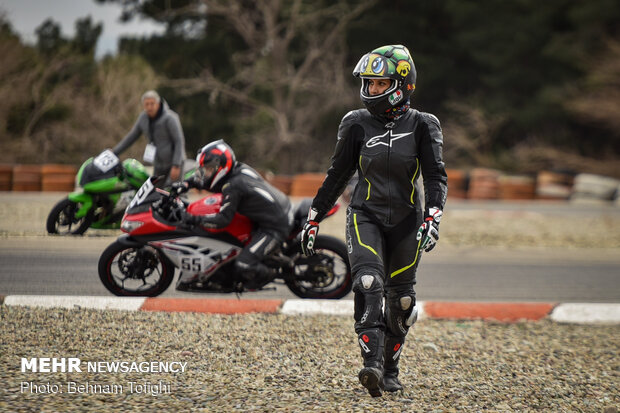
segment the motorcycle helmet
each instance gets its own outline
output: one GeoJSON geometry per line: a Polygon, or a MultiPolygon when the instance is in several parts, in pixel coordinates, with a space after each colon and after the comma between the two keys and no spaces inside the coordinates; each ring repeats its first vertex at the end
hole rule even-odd
{"type": "Polygon", "coordinates": [[[202,187],[206,189],[213,189],[217,183],[229,173],[233,168],[236,162],[235,155],[231,147],[222,140],[218,140],[205,145],[198,153],[196,160],[198,164],[196,175],[202,187]]]}
{"type": "Polygon", "coordinates": [[[379,116],[385,115],[387,111],[406,102],[415,89],[416,71],[413,60],[407,48],[402,45],[387,45],[375,49],[363,56],[354,68],[353,76],[361,78],[362,83],[360,93],[361,100],[369,111],[374,115],[379,116]],[[372,96],[369,92],[369,79],[379,79],[384,78],[391,79],[391,85],[381,94],[372,96]]]}

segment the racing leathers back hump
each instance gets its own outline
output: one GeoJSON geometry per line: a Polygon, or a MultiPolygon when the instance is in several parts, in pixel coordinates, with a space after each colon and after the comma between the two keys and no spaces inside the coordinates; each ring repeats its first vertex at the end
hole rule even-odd
{"type": "Polygon", "coordinates": [[[247,217],[259,228],[276,233],[283,237],[287,236],[291,228],[293,217],[292,207],[287,196],[264,180],[254,169],[238,161],[234,168],[224,180],[214,188],[216,192],[221,192],[223,198],[219,213],[212,216],[203,217],[203,225],[212,228],[222,228],[227,226],[233,218],[236,212],[247,217]]]}

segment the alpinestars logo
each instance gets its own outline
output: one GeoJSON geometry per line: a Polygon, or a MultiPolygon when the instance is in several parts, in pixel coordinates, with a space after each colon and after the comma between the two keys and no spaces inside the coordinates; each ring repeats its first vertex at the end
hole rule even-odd
{"type": "Polygon", "coordinates": [[[381,145],[387,146],[391,148],[393,146],[393,142],[397,140],[412,134],[414,132],[402,133],[394,133],[390,130],[381,135],[370,138],[366,144],[366,147],[371,148],[376,146],[381,145]]]}

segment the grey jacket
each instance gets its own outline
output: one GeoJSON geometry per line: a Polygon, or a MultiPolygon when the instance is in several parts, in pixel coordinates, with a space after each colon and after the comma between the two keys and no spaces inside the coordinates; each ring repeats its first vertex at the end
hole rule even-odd
{"type": "Polygon", "coordinates": [[[140,115],[130,132],[112,149],[115,154],[119,155],[129,147],[142,135],[146,136],[149,142],[157,147],[154,164],[154,175],[167,175],[172,166],[177,166],[182,167],[185,156],[185,140],[179,117],[175,112],[171,110],[166,102],[162,99],[160,110],[154,119],[150,119],[144,110],[140,115]]]}

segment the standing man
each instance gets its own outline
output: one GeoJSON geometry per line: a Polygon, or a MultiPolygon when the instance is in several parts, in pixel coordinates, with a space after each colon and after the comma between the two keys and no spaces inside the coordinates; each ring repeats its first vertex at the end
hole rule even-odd
{"type": "Polygon", "coordinates": [[[143,157],[144,161],[154,165],[154,176],[166,176],[165,186],[182,178],[182,168],[185,157],[185,140],[178,114],[171,110],[166,102],[162,100],[157,92],[152,89],[144,93],[141,100],[144,110],[139,116],[131,131],[114,147],[113,152],[118,156],[134,143],[142,135],[146,135],[148,142],[143,157]]]}

